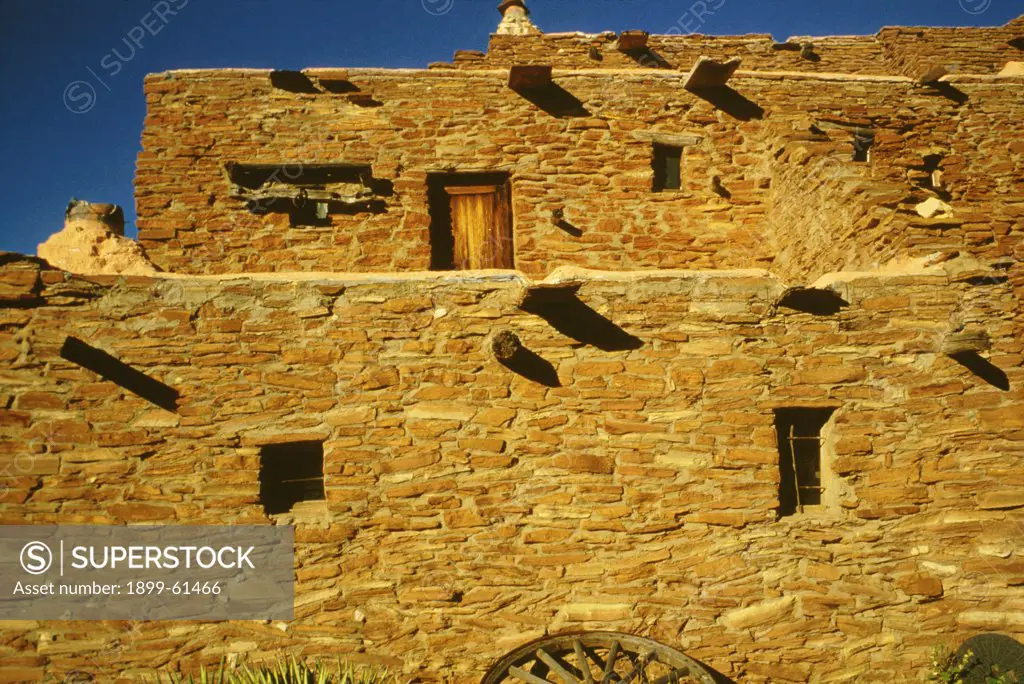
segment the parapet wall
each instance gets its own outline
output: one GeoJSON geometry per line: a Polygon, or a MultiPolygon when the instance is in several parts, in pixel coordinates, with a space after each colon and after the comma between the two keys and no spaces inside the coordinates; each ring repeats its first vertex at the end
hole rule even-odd
{"type": "Polygon", "coordinates": [[[714,27],[712,16],[694,18],[684,15],[676,26],[666,26],[650,35],[646,50],[621,51],[617,46],[618,34],[611,32],[598,34],[566,33],[527,35],[492,35],[487,53],[459,51],[452,64],[459,69],[507,67],[518,64],[547,64],[564,69],[619,68],[659,68],[687,71],[701,55],[724,61],[737,57],[742,58],[744,68],[754,70],[871,75],[901,75],[917,79],[933,66],[943,66],[956,73],[975,74],[996,74],[1009,61],[1019,61],[1023,52],[1011,42],[1024,36],[1019,20],[1000,27],[885,27],[873,36],[793,36],[781,44],[765,33],[736,36],[703,35],[692,31],[714,27]]]}
{"type": "Polygon", "coordinates": [[[901,681],[923,671],[930,646],[993,630],[1024,637],[1020,536],[1024,518],[1024,394],[1020,315],[1006,279],[964,279],[953,267],[885,275],[833,276],[832,292],[849,304],[833,313],[806,313],[779,303],[785,287],[766,271],[571,273],[552,280],[577,287],[577,298],[531,314],[520,303],[531,282],[514,273],[291,275],[220,278],[76,277],[41,267],[38,261],[5,254],[0,272],[2,388],[0,448],[18,477],[6,479],[0,523],[273,524],[259,503],[259,448],[268,442],[322,441],[327,502],[275,520],[297,524],[296,620],[288,624],[160,622],[33,622],[0,624],[0,680],[37,680],[78,670],[106,679],[137,676],[170,663],[216,662],[227,652],[352,655],[431,681],[477,682],[489,663],[535,636],[575,629],[614,629],[652,637],[698,658],[738,682],[901,681]],[[838,502],[828,510],[777,519],[779,469],[773,410],[813,405],[836,408],[826,456],[838,502]],[[76,336],[178,391],[177,412],[167,412],[60,357],[65,337],[76,336]],[[981,324],[992,339],[987,378],[937,351],[950,331],[981,324]],[[515,373],[491,356],[490,341],[498,330],[512,330],[539,359],[532,377],[515,373]]]}

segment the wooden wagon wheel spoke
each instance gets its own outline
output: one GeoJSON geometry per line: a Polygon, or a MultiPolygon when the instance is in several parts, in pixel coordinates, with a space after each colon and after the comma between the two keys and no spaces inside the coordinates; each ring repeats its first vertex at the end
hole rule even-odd
{"type": "Polygon", "coordinates": [[[629,684],[640,674],[645,671],[653,656],[653,652],[649,652],[640,656],[637,663],[634,664],[634,668],[626,677],[621,680],[621,684],[629,684]]]}
{"type": "Polygon", "coordinates": [[[609,684],[611,677],[614,673],[614,666],[618,656],[620,648],[619,640],[613,642],[606,661],[602,677],[602,684],[609,684]]]}
{"type": "Polygon", "coordinates": [[[582,642],[578,639],[573,639],[573,647],[577,660],[579,668],[583,675],[585,684],[594,684],[593,678],[591,672],[589,663],[582,642]]]}
{"type": "Polygon", "coordinates": [[[580,684],[580,680],[575,677],[551,656],[548,652],[541,648],[536,651],[537,657],[543,662],[562,680],[563,684],[580,684]]]}
{"type": "Polygon", "coordinates": [[[597,631],[547,636],[513,650],[491,666],[480,684],[715,684],[710,672],[699,663],[673,648],[649,639],[622,633],[597,631]]]}

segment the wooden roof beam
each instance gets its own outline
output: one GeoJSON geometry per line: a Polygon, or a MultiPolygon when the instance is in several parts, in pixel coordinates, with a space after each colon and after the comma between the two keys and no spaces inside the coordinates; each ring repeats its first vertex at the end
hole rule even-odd
{"type": "Polygon", "coordinates": [[[617,42],[617,48],[619,51],[626,52],[646,50],[648,46],[649,33],[645,31],[637,30],[622,32],[619,36],[617,42]]]}
{"type": "Polygon", "coordinates": [[[517,65],[510,68],[508,86],[513,90],[517,91],[542,89],[552,85],[552,65],[517,65]]]}

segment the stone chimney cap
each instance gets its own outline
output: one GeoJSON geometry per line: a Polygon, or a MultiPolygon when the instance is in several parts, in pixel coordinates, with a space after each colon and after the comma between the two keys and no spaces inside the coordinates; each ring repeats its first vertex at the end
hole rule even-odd
{"type": "Polygon", "coordinates": [[[520,7],[526,15],[530,15],[530,10],[526,5],[525,0],[502,0],[498,7],[499,12],[504,15],[508,9],[514,6],[520,7]]]}
{"type": "Polygon", "coordinates": [[[533,23],[528,16],[530,13],[524,0],[502,0],[498,8],[502,15],[502,19],[496,32],[499,35],[512,35],[516,36],[537,35],[542,33],[533,23]]]}

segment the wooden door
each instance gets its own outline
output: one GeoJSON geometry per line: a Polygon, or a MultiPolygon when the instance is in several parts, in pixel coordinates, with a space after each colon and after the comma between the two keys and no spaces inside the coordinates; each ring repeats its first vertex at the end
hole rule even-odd
{"type": "Polygon", "coordinates": [[[454,243],[453,260],[455,269],[514,269],[514,255],[510,208],[507,185],[445,186],[450,202],[451,227],[454,243]]]}

